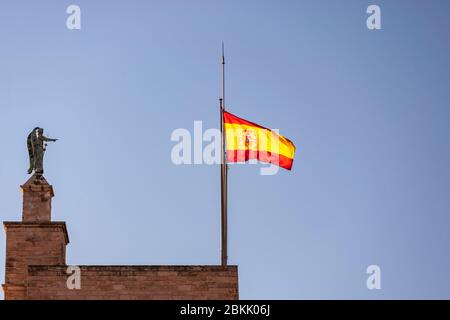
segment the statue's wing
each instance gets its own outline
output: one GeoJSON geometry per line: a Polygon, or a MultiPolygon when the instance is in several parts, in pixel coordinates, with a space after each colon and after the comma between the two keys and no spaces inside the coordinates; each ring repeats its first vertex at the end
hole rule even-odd
{"type": "Polygon", "coordinates": [[[30,159],[34,159],[34,148],[32,138],[32,134],[31,132],[28,136],[27,141],[27,146],[28,152],[30,159]]]}

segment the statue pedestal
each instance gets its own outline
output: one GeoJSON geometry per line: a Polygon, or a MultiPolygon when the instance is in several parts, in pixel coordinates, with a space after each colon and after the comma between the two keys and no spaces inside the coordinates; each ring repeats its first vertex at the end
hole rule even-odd
{"type": "Polygon", "coordinates": [[[23,193],[23,201],[22,222],[51,222],[51,200],[54,195],[53,188],[46,180],[43,176],[34,174],[21,188],[23,193]]]}
{"type": "Polygon", "coordinates": [[[26,299],[29,271],[29,266],[36,265],[65,265],[66,247],[69,241],[65,222],[51,222],[51,199],[54,195],[52,186],[47,182],[43,176],[33,175],[21,188],[23,192],[23,204],[22,221],[4,221],[4,228],[6,233],[5,284],[2,286],[5,294],[5,299],[26,299]]]}

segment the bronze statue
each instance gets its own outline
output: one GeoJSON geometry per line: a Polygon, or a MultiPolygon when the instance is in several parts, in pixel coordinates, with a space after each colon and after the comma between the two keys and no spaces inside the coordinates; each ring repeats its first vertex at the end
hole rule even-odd
{"type": "Polygon", "coordinates": [[[54,142],[59,139],[54,139],[48,138],[43,135],[44,129],[39,127],[35,127],[27,137],[27,146],[29,155],[30,165],[28,170],[28,174],[30,174],[34,171],[37,175],[41,175],[44,173],[43,164],[43,159],[47,144],[46,142],[54,142]]]}

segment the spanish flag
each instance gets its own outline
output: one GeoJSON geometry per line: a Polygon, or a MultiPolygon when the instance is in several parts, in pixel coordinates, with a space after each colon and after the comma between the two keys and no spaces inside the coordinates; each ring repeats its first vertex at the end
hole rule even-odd
{"type": "Polygon", "coordinates": [[[227,162],[243,162],[252,159],[256,159],[262,162],[271,163],[291,171],[295,150],[295,145],[288,139],[271,130],[261,126],[238,117],[228,112],[223,111],[224,130],[225,134],[227,162]]]}

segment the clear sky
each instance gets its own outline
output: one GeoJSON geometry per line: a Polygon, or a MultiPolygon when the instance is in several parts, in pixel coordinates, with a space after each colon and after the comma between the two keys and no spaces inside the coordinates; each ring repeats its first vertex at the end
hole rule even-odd
{"type": "MultiPolygon", "coordinates": [[[[292,172],[282,170],[275,176],[260,176],[259,165],[233,165],[229,173],[229,263],[239,265],[239,290],[241,299],[394,298],[450,298],[449,258],[450,196],[450,88],[449,1],[369,1],[359,0],[337,1],[20,1],[2,1],[0,13],[0,198],[0,220],[21,220],[21,196],[19,185],[27,181],[26,135],[36,126],[44,127],[47,135],[61,140],[49,146],[45,160],[46,178],[54,187],[53,220],[67,222],[70,240],[67,253],[68,264],[220,264],[220,216],[219,169],[217,165],[174,165],[171,160],[171,132],[179,127],[193,131],[193,120],[202,120],[204,129],[218,127],[218,99],[220,95],[220,44],[225,40],[227,65],[227,107],[233,113],[264,126],[276,128],[298,146],[292,172]],[[81,6],[81,30],[66,29],[66,7],[72,3],[81,6]],[[371,3],[381,6],[382,30],[368,30],[366,9],[371,3]],[[381,290],[366,289],[366,267],[375,264],[381,267],[381,290]]],[[[0,279],[4,282],[5,234],[0,235],[0,279]]]]}

